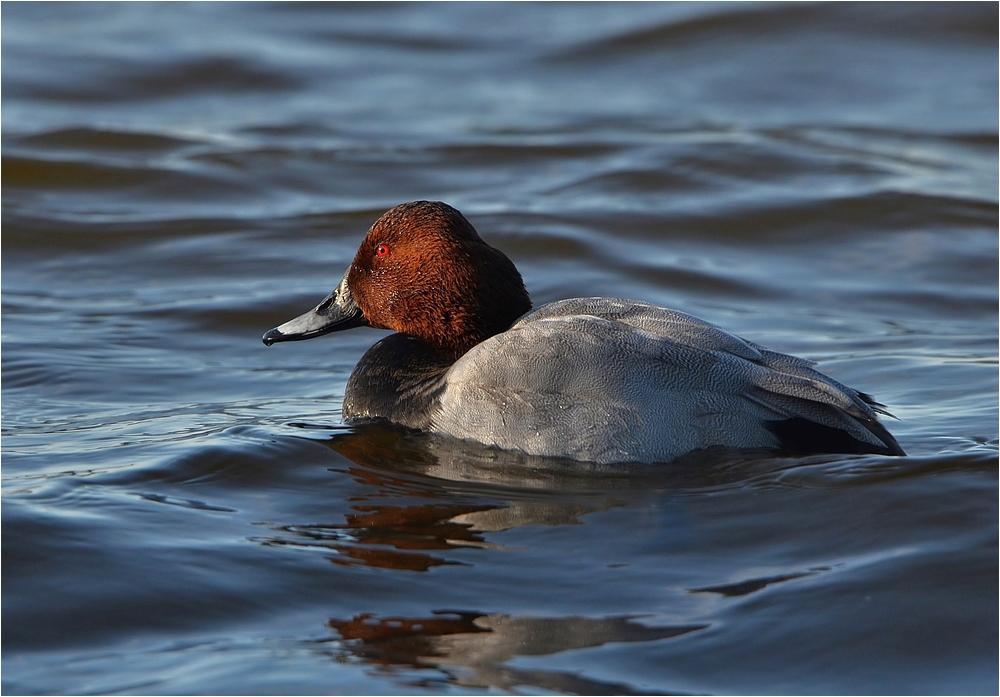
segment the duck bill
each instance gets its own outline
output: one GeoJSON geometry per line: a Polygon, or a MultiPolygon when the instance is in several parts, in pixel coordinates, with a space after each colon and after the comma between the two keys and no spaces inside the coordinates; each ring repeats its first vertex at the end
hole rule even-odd
{"type": "Polygon", "coordinates": [[[347,285],[346,275],[336,289],[315,308],[265,333],[262,339],[264,344],[268,346],[278,342],[306,340],[333,332],[368,325],[368,321],[356,303],[347,285]]]}

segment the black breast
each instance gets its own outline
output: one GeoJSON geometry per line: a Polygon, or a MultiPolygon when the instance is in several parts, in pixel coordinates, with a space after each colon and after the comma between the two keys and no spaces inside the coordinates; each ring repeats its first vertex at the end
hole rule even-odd
{"type": "Polygon", "coordinates": [[[445,356],[421,339],[396,332],[376,343],[366,352],[353,371],[346,388],[342,415],[346,422],[353,423],[374,420],[385,420],[411,428],[427,429],[437,407],[436,399],[443,388],[443,376],[454,362],[453,358],[445,356]]]}

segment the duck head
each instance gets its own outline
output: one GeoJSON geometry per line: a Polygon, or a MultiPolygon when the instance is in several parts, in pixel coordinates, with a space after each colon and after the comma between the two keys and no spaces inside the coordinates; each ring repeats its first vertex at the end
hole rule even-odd
{"type": "Polygon", "coordinates": [[[441,202],[418,201],[400,205],[383,214],[369,230],[345,276],[334,291],[314,309],[267,332],[262,341],[269,346],[277,342],[309,339],[329,333],[365,325],[417,336],[448,356],[458,357],[482,341],[509,328],[516,319],[531,309],[531,302],[520,275],[513,263],[501,252],[487,245],[459,211],[441,202]]]}

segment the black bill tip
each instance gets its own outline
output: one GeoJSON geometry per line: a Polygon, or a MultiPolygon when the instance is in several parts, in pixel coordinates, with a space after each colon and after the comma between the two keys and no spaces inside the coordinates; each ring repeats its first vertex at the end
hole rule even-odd
{"type": "Polygon", "coordinates": [[[265,333],[262,338],[263,343],[268,347],[274,344],[274,343],[282,341],[285,335],[276,328],[274,328],[265,333]]]}

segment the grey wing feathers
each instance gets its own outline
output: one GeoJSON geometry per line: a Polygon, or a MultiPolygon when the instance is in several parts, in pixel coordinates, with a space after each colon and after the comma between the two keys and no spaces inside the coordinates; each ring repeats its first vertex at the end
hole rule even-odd
{"type": "Polygon", "coordinates": [[[788,404],[791,414],[846,431],[858,440],[878,446],[883,446],[895,454],[903,454],[895,440],[878,421],[878,414],[893,416],[869,395],[842,384],[812,368],[813,363],[764,349],[764,366],[771,369],[766,384],[761,386],[769,393],[787,396],[799,401],[788,404]]]}
{"type": "Polygon", "coordinates": [[[760,348],[753,344],[729,333],[717,326],[681,312],[660,307],[639,301],[617,298],[577,298],[554,302],[524,316],[511,329],[544,319],[577,315],[587,315],[617,322],[663,336],[677,343],[695,348],[724,351],[747,360],[758,361],[762,358],[760,348]]]}
{"type": "Polygon", "coordinates": [[[685,355],[678,345],[701,352],[729,355],[743,360],[742,366],[734,365],[730,360],[723,360],[724,381],[737,376],[749,382],[743,396],[771,412],[789,419],[799,418],[848,433],[854,439],[901,454],[898,444],[877,419],[877,413],[888,414],[882,406],[866,394],[845,386],[814,369],[815,362],[769,350],[731,334],[712,324],[681,312],[627,299],[577,298],[552,303],[522,318],[513,328],[539,320],[570,315],[588,315],[614,321],[658,335],[668,340],[661,355],[667,362],[674,363],[685,355]]]}

